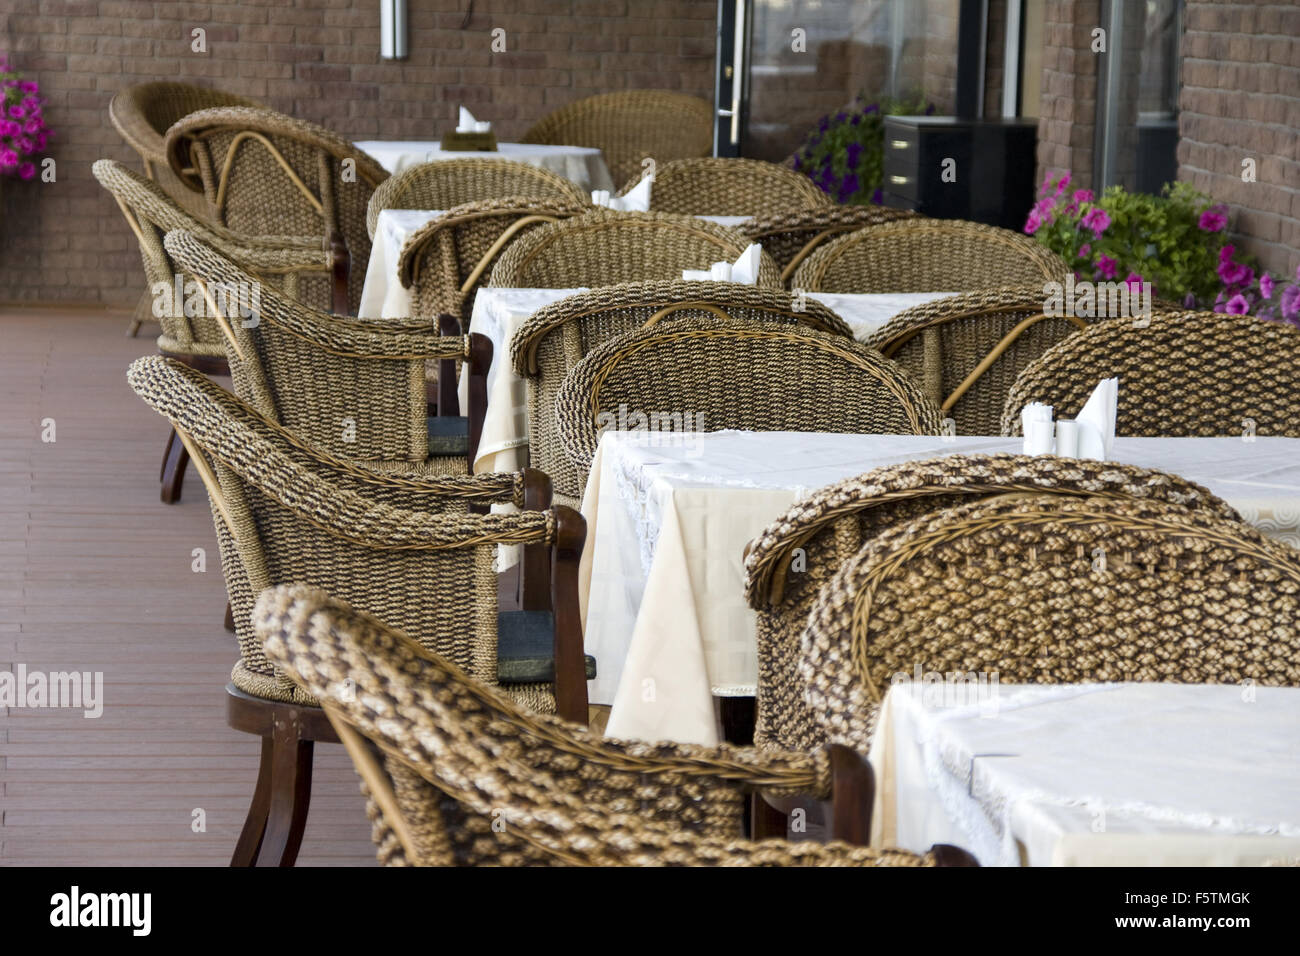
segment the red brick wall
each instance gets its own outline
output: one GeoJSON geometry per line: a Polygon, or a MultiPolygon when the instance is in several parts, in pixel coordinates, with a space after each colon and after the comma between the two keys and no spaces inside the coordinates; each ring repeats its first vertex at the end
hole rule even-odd
{"type": "Polygon", "coordinates": [[[1216,3],[1188,0],[1183,43],[1183,85],[1180,98],[1179,177],[1236,209],[1236,227],[1247,249],[1259,257],[1264,268],[1293,276],[1300,259],[1300,8],[1294,1],[1270,3],[1216,3]],[[1257,182],[1242,182],[1242,159],[1255,159],[1257,182]]]}
{"type": "Polygon", "coordinates": [[[1094,136],[1095,132],[1098,56],[1091,52],[1091,31],[1099,24],[1100,0],[1047,0],[1043,26],[1042,87],[1038,140],[1039,183],[1046,175],[1071,170],[1074,185],[1085,188],[1092,185],[1094,136]]]}
{"type": "Polygon", "coordinates": [[[88,301],[133,306],[144,283],[135,242],[113,202],[90,175],[92,161],[107,156],[139,168],[139,162],[108,122],[107,107],[114,92],[124,85],[158,79],[192,79],[262,100],[276,109],[335,129],[350,138],[437,138],[463,102],[510,140],[551,109],[588,94],[628,88],[670,88],[712,99],[716,6],[713,0],[475,0],[470,25],[460,29],[469,0],[410,0],[409,61],[380,61],[379,4],[373,0],[226,0],[210,3],[146,2],[142,0],[5,0],[0,9],[0,51],[41,88],[47,121],[55,132],[49,153],[57,162],[57,182],[5,180],[0,187],[0,300],[88,301]],[[191,29],[206,29],[207,55],[191,53],[191,29]],[[491,29],[506,29],[506,53],[491,53],[491,29]]]}

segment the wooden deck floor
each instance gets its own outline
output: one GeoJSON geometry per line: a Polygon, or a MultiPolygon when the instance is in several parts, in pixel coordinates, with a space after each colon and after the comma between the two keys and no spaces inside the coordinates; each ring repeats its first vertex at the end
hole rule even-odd
{"type": "MultiPolygon", "coordinates": [[[[180,504],[166,507],[158,499],[158,470],[167,430],[163,421],[132,394],[123,374],[130,360],[155,350],[148,326],[137,339],[125,338],[126,316],[87,312],[6,310],[0,321],[0,671],[103,671],[103,716],[87,720],[79,710],[0,708],[0,865],[225,865],[233,848],[254,784],[259,746],[256,738],[226,728],[223,688],[238,653],[232,636],[221,627],[225,598],[215,537],[203,487],[191,468],[180,504]],[[194,548],[206,549],[206,573],[191,571],[194,548]],[[54,419],[55,442],[41,441],[44,419],[54,419]],[[196,808],[206,815],[206,833],[191,829],[196,808]]],[[[312,809],[298,865],[375,865],[356,776],[341,747],[325,745],[316,752],[312,809]]]]}

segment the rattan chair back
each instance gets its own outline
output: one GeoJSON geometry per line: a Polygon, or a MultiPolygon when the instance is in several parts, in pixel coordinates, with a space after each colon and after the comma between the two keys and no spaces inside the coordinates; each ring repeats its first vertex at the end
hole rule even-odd
{"type": "Polygon", "coordinates": [[[873,225],[825,243],[808,256],[797,269],[790,283],[805,291],[849,293],[962,292],[1017,286],[1042,286],[1049,281],[1062,281],[1067,269],[1061,259],[1029,237],[1008,230],[973,222],[917,218],[873,225]]]}
{"type": "Polygon", "coordinates": [[[851,329],[826,306],[809,299],[800,311],[787,292],[733,283],[697,282],[665,280],[606,287],[576,294],[539,310],[519,328],[511,342],[509,359],[516,374],[526,382],[528,431],[530,462],[552,477],[557,502],[577,505],[586,472],[576,467],[560,445],[555,422],[555,407],[560,386],[570,372],[588,353],[612,340],[667,315],[681,318],[719,315],[742,320],[799,324],[851,339],[851,329]]]}
{"type": "Polygon", "coordinates": [[[270,659],[308,694],[321,700],[364,781],[379,859],[387,865],[654,865],[810,865],[935,866],[937,853],[916,854],[833,843],[744,840],[740,834],[746,788],[757,786],[825,793],[830,788],[826,754],[757,755],[752,749],[624,742],[604,737],[547,715],[531,714],[466,673],[455,662],[322,592],[296,586],[265,592],[256,608],[257,628],[270,659]]]}
{"type": "Polygon", "coordinates": [[[997,684],[1062,684],[1086,682],[1240,683],[1292,686],[1300,685],[1300,551],[1266,538],[1247,524],[1166,501],[1019,494],[943,509],[880,533],[843,565],[819,595],[802,638],[800,664],[807,708],[815,717],[823,739],[866,747],[882,700],[896,676],[912,678],[917,670],[942,676],[958,692],[994,692],[997,684]]]}
{"type": "Polygon", "coordinates": [[[525,143],[594,147],[600,149],[614,183],[624,183],[642,171],[644,158],[652,158],[658,165],[677,159],[709,156],[712,149],[714,118],[711,103],[693,96],[660,90],[628,90],[588,97],[569,104],[547,115],[524,134],[521,141],[525,143]]]}
{"type": "Polygon", "coordinates": [[[832,204],[795,210],[778,210],[735,227],[753,241],[762,244],[781,270],[781,281],[789,286],[795,271],[808,255],[828,240],[865,227],[900,219],[916,217],[916,212],[871,204],[863,205],[845,205],[832,204]]]}
{"type": "Polygon", "coordinates": [[[957,435],[1000,435],[1005,400],[1021,371],[1059,341],[1088,325],[1083,318],[1045,314],[1043,290],[1033,286],[962,294],[919,305],[897,314],[865,341],[909,371],[952,422],[957,435]]]}
{"type": "Polygon", "coordinates": [[[1127,436],[1300,436],[1300,329],[1281,323],[1212,312],[1155,312],[1146,320],[1115,320],[1096,324],[1054,346],[1023,370],[1008,394],[1002,417],[1002,434],[1019,434],[1021,408],[1031,401],[1052,403],[1056,419],[1076,417],[1100,379],[1119,376],[1116,434],[1127,436]]]}
{"type": "MultiPolygon", "coordinates": [[[[346,272],[348,307],[354,315],[358,307],[371,245],[366,225],[367,206],[375,188],[389,176],[378,162],[330,130],[275,112],[242,106],[198,111],[177,122],[167,133],[166,150],[172,169],[184,185],[203,192],[216,221],[241,234],[306,236],[337,243],[347,254],[339,269],[346,272]]],[[[327,308],[333,290],[326,282],[310,301],[327,308]]]]}
{"type": "MultiPolygon", "coordinates": [[[[765,216],[832,207],[834,202],[806,176],[776,164],[753,159],[707,157],[658,162],[654,166],[650,203],[650,210],[686,215],[747,216],[765,216]]],[[[625,195],[639,184],[643,176],[636,176],[624,185],[618,195],[625,195]]]]}
{"type": "MultiPolygon", "coordinates": [[[[496,287],[521,288],[591,288],[638,281],[680,279],[683,270],[707,270],[713,262],[735,260],[752,243],[733,229],[690,216],[597,210],[538,228],[511,244],[496,262],[489,285],[496,287]]],[[[779,289],[779,271],[770,257],[763,253],[756,284],[779,289]]]]}
{"type": "Polygon", "coordinates": [[[378,216],[383,209],[450,210],[468,203],[512,197],[524,197],[564,204],[590,205],[589,197],[575,184],[554,172],[524,163],[500,159],[467,157],[425,163],[403,170],[381,183],[369,200],[367,212],[367,228],[372,241],[376,232],[378,216]]]}
{"type": "Polygon", "coordinates": [[[954,455],[887,466],[832,484],[801,500],[765,528],[747,552],[745,597],[757,614],[758,663],[759,671],[755,744],[800,750],[816,746],[819,737],[815,720],[804,700],[805,684],[799,672],[800,638],[810,613],[824,587],[861,548],[887,530],[938,511],[981,499],[1013,494],[1055,494],[1078,497],[1162,501],[1201,511],[1226,521],[1240,520],[1236,511],[1204,488],[1169,473],[1127,465],[1086,460],[1000,454],[996,455],[954,455]]]}
{"type": "Polygon", "coordinates": [[[180,266],[212,287],[256,290],[257,300],[251,319],[232,318],[223,324],[226,352],[236,393],[265,416],[287,427],[314,446],[341,457],[378,462],[395,462],[414,471],[429,455],[425,370],[427,360],[466,358],[467,340],[458,336],[442,336],[430,321],[410,320],[360,321],[313,310],[265,286],[189,233],[177,231],[167,234],[163,246],[180,266]]]}
{"type": "Polygon", "coordinates": [[[561,447],[585,477],[604,429],[637,427],[618,423],[620,410],[644,413],[650,430],[700,432],[724,430],[835,432],[861,434],[938,434],[942,424],[939,410],[904,371],[874,350],[848,338],[789,323],[751,321],[711,317],[668,319],[621,336],[590,352],[561,383],[554,413],[561,447]]]}
{"type": "MultiPolygon", "coordinates": [[[[267,699],[314,705],[315,701],[269,663],[252,628],[253,601],[260,592],[276,583],[301,582],[327,587],[401,627],[481,680],[496,683],[497,579],[492,567],[497,544],[546,543],[554,533],[555,516],[545,510],[510,515],[468,514],[470,505],[524,504],[521,475],[426,477],[383,475],[320,452],[201,375],[172,360],[155,355],[135,361],[127,374],[133,390],[171,423],[188,448],[208,490],[241,654],[231,679],[239,690],[267,699]]],[[[532,702],[543,704],[549,688],[540,684],[532,702]]]]}
{"type": "Polygon", "coordinates": [[[582,214],[590,210],[590,204],[569,201],[518,196],[471,202],[451,208],[412,234],[403,245],[397,267],[398,276],[404,287],[412,289],[415,314],[425,316],[449,314],[459,318],[463,328],[468,328],[476,289],[487,281],[496,262],[513,241],[544,225],[582,214]]]}
{"type": "Polygon", "coordinates": [[[220,90],[186,83],[161,81],[131,85],[116,92],[109,104],[109,117],[115,129],[140,157],[145,175],[159,184],[170,197],[190,214],[205,220],[211,220],[211,212],[203,195],[183,185],[171,170],[165,148],[165,135],[170,127],[190,113],[212,108],[237,106],[263,109],[264,105],[255,100],[220,90]]]}

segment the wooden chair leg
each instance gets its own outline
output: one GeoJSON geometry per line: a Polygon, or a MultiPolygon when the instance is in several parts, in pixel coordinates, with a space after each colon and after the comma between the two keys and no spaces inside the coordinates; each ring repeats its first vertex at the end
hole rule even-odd
{"type": "Polygon", "coordinates": [[[232,633],[236,632],[235,622],[233,616],[233,609],[228,601],[225,611],[224,624],[225,629],[232,633]]]}
{"type": "Polygon", "coordinates": [[[173,504],[180,500],[184,477],[189,458],[188,452],[173,431],[167,446],[162,472],[160,498],[163,503],[173,504]]]}
{"type": "Polygon", "coordinates": [[[756,699],[751,697],[718,697],[717,703],[723,738],[727,743],[742,746],[751,746],[753,742],[756,714],[756,699]]]}
{"type": "Polygon", "coordinates": [[[788,835],[789,822],[787,815],[767,801],[761,793],[754,793],[751,797],[750,817],[751,837],[756,840],[775,838],[785,839],[788,835]]]}
{"type": "Polygon", "coordinates": [[[273,743],[271,737],[264,737],[262,741],[260,764],[253,797],[230,863],[231,867],[251,867],[256,863],[266,826],[270,802],[273,755],[273,743]]]}
{"type": "Polygon", "coordinates": [[[829,750],[832,778],[831,823],[831,838],[862,846],[869,846],[875,785],[873,770],[865,755],[841,744],[831,744],[829,750]]]}
{"type": "Polygon", "coordinates": [[[314,743],[300,738],[296,721],[291,718],[283,719],[277,716],[275,729],[272,735],[271,780],[267,821],[256,863],[260,867],[293,867],[300,848],[309,810],[314,743]]]}

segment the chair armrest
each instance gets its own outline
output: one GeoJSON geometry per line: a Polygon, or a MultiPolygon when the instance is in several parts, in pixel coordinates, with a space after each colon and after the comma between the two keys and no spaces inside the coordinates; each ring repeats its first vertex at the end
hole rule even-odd
{"type": "Polygon", "coordinates": [[[557,506],[551,510],[555,517],[555,532],[551,544],[551,599],[554,629],[555,694],[558,714],[561,718],[585,725],[588,719],[588,697],[583,635],[579,605],[578,570],[586,535],[586,522],[579,513],[567,507],[557,506]]]}

